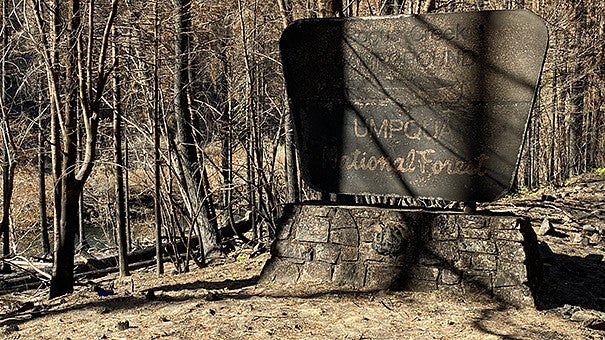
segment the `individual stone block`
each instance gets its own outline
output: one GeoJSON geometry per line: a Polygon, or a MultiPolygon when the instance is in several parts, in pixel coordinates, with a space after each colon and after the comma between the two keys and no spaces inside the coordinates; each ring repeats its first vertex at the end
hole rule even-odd
{"type": "MultiPolygon", "coordinates": [[[[500,261],[498,265],[498,272],[508,273],[508,274],[519,278],[524,279],[528,278],[528,274],[526,265],[522,263],[516,262],[510,262],[500,261]]],[[[528,281],[523,281],[526,282],[528,281]]]]}
{"type": "Polygon", "coordinates": [[[497,240],[505,240],[522,242],[523,240],[523,236],[519,231],[512,229],[510,230],[498,230],[494,231],[494,236],[493,238],[497,240]]]}
{"type": "Polygon", "coordinates": [[[406,224],[395,224],[392,222],[387,222],[390,224],[384,224],[382,227],[380,232],[376,234],[372,243],[372,248],[378,253],[382,255],[397,256],[407,253],[410,251],[412,240],[412,234],[406,224]]]}
{"type": "Polygon", "coordinates": [[[457,241],[433,242],[428,243],[425,247],[428,251],[434,254],[438,257],[452,263],[460,259],[460,247],[457,241]]]}
{"type": "Polygon", "coordinates": [[[518,274],[519,273],[506,271],[504,270],[500,270],[495,274],[493,283],[495,287],[511,287],[524,285],[523,284],[525,280],[525,277],[519,277],[518,274]]]}
{"type": "Polygon", "coordinates": [[[444,259],[437,256],[433,253],[425,251],[423,251],[419,253],[417,261],[419,265],[427,267],[437,267],[443,264],[444,260],[444,259]]]}
{"type": "Polygon", "coordinates": [[[490,224],[487,222],[491,219],[484,216],[477,215],[475,216],[469,215],[471,216],[465,216],[462,219],[463,227],[462,225],[461,229],[485,229],[486,226],[490,224]]]}
{"type": "Polygon", "coordinates": [[[468,270],[463,272],[462,276],[463,284],[468,288],[474,287],[479,288],[486,291],[491,292],[493,288],[492,281],[492,275],[484,271],[476,270],[468,270]]]}
{"type": "Polygon", "coordinates": [[[330,227],[329,222],[326,218],[319,217],[315,218],[301,218],[297,221],[295,239],[299,241],[316,242],[323,243],[328,242],[329,234],[330,227]]]}
{"type": "Polygon", "coordinates": [[[372,243],[361,243],[359,246],[359,261],[364,262],[372,261],[376,262],[380,262],[389,261],[389,256],[383,255],[380,254],[375,251],[372,246],[372,243]]]}
{"type": "Polygon", "coordinates": [[[456,269],[464,271],[465,270],[472,269],[472,253],[465,252],[461,252],[458,260],[454,262],[454,266],[456,269]]]}
{"type": "Polygon", "coordinates": [[[403,289],[413,291],[424,292],[428,292],[433,291],[439,288],[436,281],[432,280],[421,280],[414,278],[408,278],[402,286],[403,289]]]}
{"type": "Polygon", "coordinates": [[[330,242],[343,245],[350,246],[359,246],[359,236],[358,232],[356,228],[346,228],[344,229],[333,229],[330,233],[330,242]]]}
{"type": "Polygon", "coordinates": [[[461,281],[461,276],[457,273],[449,269],[442,269],[440,275],[440,284],[449,285],[456,285],[460,283],[461,281]]]}
{"type": "Polygon", "coordinates": [[[468,239],[462,239],[460,242],[460,250],[468,252],[479,253],[496,254],[496,247],[494,242],[490,240],[468,239]]]}
{"type": "Polygon", "coordinates": [[[289,238],[290,237],[292,228],[294,223],[294,219],[292,218],[286,221],[278,226],[276,232],[276,239],[279,240],[285,240],[289,238]]]}
{"type": "Polygon", "coordinates": [[[360,242],[371,242],[373,241],[376,234],[381,231],[381,227],[380,223],[376,223],[376,218],[375,220],[366,222],[362,222],[358,223],[359,225],[359,234],[360,242]]]}
{"type": "Polygon", "coordinates": [[[460,227],[460,237],[465,238],[484,240],[491,240],[492,238],[492,232],[493,231],[488,228],[484,228],[480,229],[462,227],[461,229],[460,227]]]}
{"type": "Polygon", "coordinates": [[[432,267],[415,266],[410,268],[407,272],[407,277],[427,281],[432,281],[436,282],[439,276],[439,269],[432,267]]]}
{"type": "Polygon", "coordinates": [[[457,240],[459,236],[459,224],[450,216],[441,215],[443,216],[439,216],[433,221],[431,230],[433,231],[431,235],[433,240],[442,241],[453,240],[457,240]]]}
{"type": "Polygon", "coordinates": [[[334,230],[346,228],[349,229],[357,229],[357,225],[351,214],[348,210],[342,209],[337,209],[334,215],[330,220],[331,229],[334,230]]]}
{"type": "Polygon", "coordinates": [[[502,300],[517,306],[530,306],[534,305],[534,298],[530,290],[527,286],[521,285],[511,287],[500,287],[494,288],[493,292],[494,296],[495,296],[502,300]]]}
{"type": "Polygon", "coordinates": [[[495,271],[497,268],[497,260],[496,255],[486,254],[473,254],[471,258],[472,264],[472,268],[476,270],[495,271]]]}
{"type": "Polygon", "coordinates": [[[313,262],[308,262],[300,266],[300,275],[299,282],[329,282],[332,277],[332,264],[316,261],[311,261],[313,262]]]}
{"type": "Polygon", "coordinates": [[[339,260],[342,261],[348,262],[353,261],[357,261],[359,258],[359,247],[341,246],[340,252],[340,256],[339,260]]]}
{"type": "Polygon", "coordinates": [[[500,260],[507,262],[523,262],[526,257],[525,251],[522,244],[520,242],[508,241],[510,242],[504,241],[495,241],[498,249],[498,253],[500,260]]]}
{"type": "Polygon", "coordinates": [[[524,218],[515,216],[503,216],[499,217],[495,217],[491,223],[494,229],[499,230],[521,230],[522,224],[525,223],[529,223],[529,221],[524,218]]]}
{"type": "Polygon", "coordinates": [[[278,283],[293,283],[297,282],[300,276],[300,264],[293,264],[289,259],[283,259],[276,257],[271,260],[267,262],[263,268],[260,277],[260,282],[267,284],[275,282],[278,283]]]}
{"type": "Polygon", "coordinates": [[[274,247],[274,252],[276,256],[285,258],[289,258],[296,262],[300,263],[311,260],[313,257],[313,248],[309,245],[305,245],[298,243],[279,243],[274,247]]]}
{"type": "Polygon", "coordinates": [[[365,276],[365,265],[356,263],[343,262],[338,264],[334,266],[334,270],[332,278],[332,282],[335,284],[348,286],[360,288],[364,286],[365,276]]]}
{"type": "Polygon", "coordinates": [[[402,270],[401,266],[386,265],[380,264],[368,264],[367,269],[365,282],[364,287],[365,289],[374,290],[387,289],[392,288],[393,284],[397,284],[398,279],[400,279],[400,275],[402,270]]]}
{"type": "Polygon", "coordinates": [[[337,208],[332,207],[322,206],[315,206],[312,208],[312,212],[313,216],[318,217],[328,218],[332,215],[333,215],[336,209],[337,208]]]}
{"type": "Polygon", "coordinates": [[[333,264],[337,263],[341,250],[339,246],[337,245],[326,243],[320,243],[315,245],[315,260],[319,261],[333,264]]]}

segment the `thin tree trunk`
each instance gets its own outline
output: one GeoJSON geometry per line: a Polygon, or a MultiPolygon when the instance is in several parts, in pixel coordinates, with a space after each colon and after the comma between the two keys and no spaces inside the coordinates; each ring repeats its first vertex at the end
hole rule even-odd
{"type": "Polygon", "coordinates": [[[289,0],[277,0],[280,11],[280,15],[282,20],[282,27],[285,28],[292,22],[291,8],[287,2],[289,0]]]}
{"type": "MultiPolygon", "coordinates": [[[[599,76],[600,64],[591,62],[596,67],[596,72],[587,75],[590,80],[588,86],[590,89],[589,93],[591,106],[586,112],[586,124],[585,143],[586,147],[584,159],[584,170],[593,170],[596,166],[597,151],[598,119],[600,112],[601,103],[600,92],[601,94],[600,84],[603,78],[599,76]]],[[[597,39],[602,37],[600,30],[599,15],[602,5],[587,6],[587,22],[588,30],[583,34],[589,34],[597,39]]],[[[591,47],[595,49],[595,55],[598,55],[603,44],[591,47]]],[[[599,60],[596,57],[594,61],[599,60]]]]}
{"type": "MultiPolygon", "coordinates": [[[[232,211],[233,180],[233,148],[232,144],[233,140],[233,131],[230,105],[225,105],[222,111],[221,116],[222,116],[221,121],[226,125],[226,132],[222,142],[222,148],[221,153],[222,157],[221,168],[221,173],[223,180],[223,206],[230,212],[232,211]]],[[[230,213],[230,220],[233,217],[230,213]]]]}
{"type": "Polygon", "coordinates": [[[245,107],[246,120],[248,132],[247,149],[247,184],[250,218],[255,237],[255,239],[259,239],[261,235],[256,222],[258,211],[258,203],[256,195],[257,181],[255,168],[258,164],[255,164],[256,159],[255,154],[256,138],[253,95],[254,74],[251,65],[251,59],[248,42],[248,35],[244,18],[244,7],[241,0],[238,0],[238,10],[241,29],[240,30],[240,36],[243,48],[245,75],[246,78],[245,95],[246,100],[245,107]]]}
{"type": "MultiPolygon", "coordinates": [[[[50,119],[50,136],[53,182],[53,198],[54,218],[53,222],[54,236],[55,262],[57,261],[56,251],[61,241],[60,231],[61,229],[61,203],[63,183],[62,185],[63,177],[61,171],[62,155],[60,143],[60,128],[59,124],[60,100],[61,96],[59,89],[59,57],[58,40],[59,34],[64,28],[61,22],[59,13],[62,12],[61,3],[59,0],[54,0],[50,5],[49,11],[52,23],[50,26],[50,41],[46,40],[42,15],[43,11],[41,2],[33,0],[33,6],[34,16],[40,36],[40,40],[42,44],[47,78],[51,118],[50,119]]],[[[51,288],[51,294],[61,294],[64,289],[51,288]]],[[[55,286],[65,282],[55,280],[55,286]]],[[[66,290],[69,291],[69,286],[74,283],[68,283],[66,290]]],[[[52,273],[57,273],[55,265],[52,273]]],[[[71,271],[73,274],[73,267],[71,271]]]]}
{"type": "MultiPolygon", "coordinates": [[[[8,56],[8,21],[9,23],[8,13],[10,13],[8,1],[4,0],[2,4],[2,55],[0,61],[0,103],[1,115],[0,128],[2,135],[2,217],[0,221],[0,230],[3,240],[3,249],[2,253],[6,258],[10,253],[10,209],[14,184],[14,174],[16,163],[11,155],[13,147],[12,142],[12,138],[9,123],[9,108],[7,104],[7,86],[6,59],[8,56]]],[[[3,262],[1,271],[6,273],[11,271],[9,263],[3,262]]]]}
{"type": "Polygon", "coordinates": [[[234,178],[233,171],[233,128],[232,103],[231,94],[229,90],[227,77],[229,73],[229,64],[223,48],[220,57],[222,65],[223,73],[218,83],[219,93],[226,93],[226,102],[220,103],[221,107],[221,120],[225,127],[225,134],[222,140],[222,147],[221,154],[222,158],[221,167],[221,174],[223,179],[222,198],[222,203],[227,212],[227,221],[233,230],[235,223],[233,208],[234,178]]]}
{"type": "Polygon", "coordinates": [[[202,177],[203,169],[202,160],[198,159],[195,141],[193,134],[191,112],[188,101],[188,93],[190,89],[190,82],[188,68],[189,64],[191,25],[191,0],[175,0],[175,30],[176,34],[175,53],[175,62],[176,66],[174,82],[175,92],[174,104],[176,127],[176,155],[181,165],[176,167],[180,171],[179,175],[182,193],[186,198],[187,206],[191,218],[195,218],[195,222],[200,229],[200,235],[205,255],[220,250],[217,221],[212,215],[212,209],[209,205],[208,194],[202,177]]]}
{"type": "MultiPolygon", "coordinates": [[[[3,197],[2,208],[2,218],[0,222],[0,230],[2,231],[3,243],[3,256],[7,257],[10,253],[10,241],[9,237],[10,233],[10,210],[13,192],[14,190],[14,178],[16,163],[11,157],[10,140],[10,131],[8,128],[7,116],[5,115],[2,129],[4,149],[3,159],[2,190],[3,197]]],[[[5,262],[2,265],[2,272],[6,273],[11,271],[10,265],[5,262]]],[[[7,111],[6,107],[3,111],[7,111]]]]}
{"type": "Polygon", "coordinates": [[[153,112],[154,150],[154,203],[155,221],[156,243],[156,273],[159,275],[163,274],[164,270],[162,255],[162,222],[161,199],[161,190],[160,145],[160,114],[159,81],[159,31],[158,0],[154,1],[154,75],[153,112]]]}
{"type": "MultiPolygon", "coordinates": [[[[59,118],[60,111],[59,74],[59,41],[58,41],[60,33],[64,30],[64,26],[61,21],[59,13],[63,10],[61,1],[57,0],[53,0],[52,6],[50,10],[53,23],[51,27],[51,42],[49,49],[50,65],[47,65],[47,75],[50,103],[50,137],[51,159],[53,186],[52,194],[53,206],[53,247],[55,249],[60,240],[61,201],[63,184],[62,186],[63,177],[61,175],[61,165],[63,161],[63,155],[61,151],[60,123],[59,118]]],[[[41,26],[40,21],[37,25],[41,26]]]]}
{"type": "MultiPolygon", "coordinates": [[[[222,72],[219,76],[216,82],[216,91],[220,96],[220,100],[216,100],[220,113],[220,118],[223,128],[223,135],[221,141],[221,176],[223,180],[222,190],[222,205],[227,211],[227,218],[230,225],[233,225],[234,221],[232,204],[234,187],[233,180],[233,131],[232,102],[228,79],[230,72],[228,57],[226,54],[226,45],[223,40],[219,40],[217,50],[222,72]]],[[[227,37],[231,35],[231,31],[228,27],[224,32],[227,37]]]]}
{"type": "Polygon", "coordinates": [[[127,252],[130,252],[132,248],[132,233],[130,215],[130,200],[129,202],[130,194],[129,169],[129,142],[127,136],[127,130],[125,130],[124,133],[125,134],[124,139],[124,181],[125,201],[124,203],[126,223],[127,252]]]}
{"type": "MultiPolygon", "coordinates": [[[[63,185],[61,213],[59,242],[55,245],[53,271],[49,293],[49,297],[52,298],[73,292],[74,274],[74,253],[75,249],[74,245],[77,225],[78,221],[78,202],[79,190],[74,190],[67,185],[63,185]]],[[[66,179],[63,183],[69,182],[66,179]]]]}
{"type": "MultiPolygon", "coordinates": [[[[45,130],[43,126],[42,112],[39,109],[38,124],[38,159],[39,191],[39,213],[41,233],[41,240],[44,256],[49,255],[51,250],[48,231],[46,193],[46,178],[45,174],[46,170],[45,151],[45,130]]],[[[42,96],[40,95],[39,103],[42,103],[42,96]]]]}
{"type": "MultiPolygon", "coordinates": [[[[113,104],[114,108],[113,113],[114,153],[116,184],[117,224],[116,222],[118,249],[118,263],[120,276],[130,276],[127,254],[128,250],[126,220],[124,180],[124,165],[122,147],[122,120],[121,97],[121,84],[120,73],[116,71],[113,78],[113,85],[114,89],[113,104]]],[[[119,65],[117,46],[116,41],[115,26],[112,32],[114,40],[112,48],[114,63],[116,69],[119,65]]]]}
{"type": "MultiPolygon", "coordinates": [[[[78,249],[88,249],[90,246],[87,241],[84,219],[84,194],[82,191],[78,197],[78,232],[79,238],[78,243],[78,249]]],[[[77,151],[78,162],[81,162],[82,158],[82,152],[83,141],[82,143],[83,132],[81,126],[81,122],[82,118],[78,109],[77,118],[77,145],[78,153],[77,151]]]]}
{"type": "Polygon", "coordinates": [[[580,1],[575,4],[575,40],[576,56],[574,63],[573,80],[571,86],[571,97],[570,122],[569,149],[570,175],[578,175],[584,170],[582,165],[583,139],[583,124],[584,106],[585,78],[582,54],[584,52],[582,49],[582,35],[585,30],[586,11],[583,2],[580,1]]]}
{"type": "MultiPolygon", "coordinates": [[[[284,90],[285,106],[284,111],[285,119],[284,117],[285,149],[285,159],[287,194],[287,202],[292,203],[297,203],[300,201],[299,178],[298,168],[296,158],[296,152],[293,135],[293,126],[291,113],[287,104],[288,102],[286,93],[284,90]]],[[[291,10],[286,1],[287,0],[278,0],[282,22],[282,25],[284,29],[291,23],[292,19],[291,10]]]]}
{"type": "MultiPolygon", "coordinates": [[[[597,93],[595,119],[595,126],[593,139],[595,144],[594,149],[594,168],[605,168],[605,133],[602,131],[605,130],[605,115],[602,109],[605,98],[602,88],[596,91],[597,93]]],[[[603,13],[605,7],[601,1],[599,7],[594,11],[598,14],[596,22],[598,23],[598,37],[597,41],[603,41],[605,38],[605,16],[603,13]]],[[[596,79],[605,79],[605,45],[600,43],[598,53],[600,57],[599,60],[596,79]]]]}
{"type": "MultiPolygon", "coordinates": [[[[558,96],[559,94],[558,83],[559,79],[558,62],[558,55],[555,47],[553,50],[552,79],[551,83],[552,87],[551,115],[550,134],[546,135],[555,136],[557,132],[558,106],[559,100],[558,96]]],[[[548,162],[547,181],[554,181],[556,172],[555,163],[557,138],[553,138],[552,142],[548,146],[549,153],[548,154],[548,162]]],[[[557,47],[558,39],[558,34],[554,32],[552,40],[552,45],[557,47]]]]}

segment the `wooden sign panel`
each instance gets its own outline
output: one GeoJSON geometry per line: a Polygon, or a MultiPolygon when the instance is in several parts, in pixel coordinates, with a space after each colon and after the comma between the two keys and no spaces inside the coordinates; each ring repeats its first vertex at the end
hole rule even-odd
{"type": "Polygon", "coordinates": [[[492,201],[507,193],[514,179],[547,48],[548,34],[544,21],[529,11],[493,11],[368,18],[322,19],[296,21],[285,30],[281,39],[281,51],[285,79],[296,131],[296,139],[305,181],[322,192],[389,195],[438,198],[463,201],[492,201]]]}

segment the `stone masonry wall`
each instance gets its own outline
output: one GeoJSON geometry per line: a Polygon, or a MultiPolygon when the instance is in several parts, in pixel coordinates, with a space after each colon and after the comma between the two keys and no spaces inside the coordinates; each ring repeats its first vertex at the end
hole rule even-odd
{"type": "Polygon", "coordinates": [[[261,273],[261,282],[284,282],[300,284],[318,283],[322,286],[345,291],[368,291],[386,289],[427,290],[453,290],[463,293],[471,291],[485,293],[515,305],[533,305],[533,294],[538,287],[542,277],[542,266],[535,234],[527,220],[516,216],[492,215],[469,215],[447,212],[436,212],[356,207],[309,205],[288,206],[288,217],[279,224],[276,239],[272,247],[272,256],[261,273]]]}

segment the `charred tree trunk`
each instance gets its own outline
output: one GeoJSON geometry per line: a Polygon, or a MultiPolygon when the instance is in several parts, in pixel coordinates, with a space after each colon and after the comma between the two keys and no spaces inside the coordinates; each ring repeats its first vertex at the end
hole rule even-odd
{"type": "MultiPolygon", "coordinates": [[[[40,227],[41,235],[41,240],[44,256],[49,255],[51,250],[48,231],[46,193],[46,177],[45,173],[46,171],[45,148],[45,133],[43,125],[42,113],[39,111],[38,124],[38,170],[39,202],[38,200],[39,208],[40,227]]],[[[39,103],[43,103],[41,99],[39,103]]]]}
{"type": "MultiPolygon", "coordinates": [[[[284,142],[285,146],[285,161],[287,193],[287,202],[292,203],[298,203],[300,200],[299,175],[296,156],[296,150],[293,135],[293,129],[292,116],[287,104],[288,102],[286,93],[284,92],[285,103],[284,122],[284,128],[285,138],[284,142]]],[[[292,21],[291,9],[286,1],[287,0],[278,0],[282,22],[284,30],[292,21]]]]}
{"type": "MultiPolygon", "coordinates": [[[[130,276],[127,258],[128,246],[125,203],[124,176],[124,164],[122,148],[122,137],[123,133],[122,128],[121,83],[120,73],[116,71],[113,78],[113,85],[114,89],[113,104],[114,108],[113,113],[114,152],[115,171],[116,181],[116,189],[117,221],[116,222],[118,250],[118,260],[120,276],[130,276]]],[[[115,41],[115,27],[112,33],[114,37],[114,42],[112,49],[115,68],[119,65],[117,49],[115,41]]]]}
{"type": "MultiPolygon", "coordinates": [[[[4,0],[2,4],[2,55],[0,61],[0,107],[1,113],[0,130],[2,134],[2,215],[0,222],[0,231],[3,240],[2,253],[4,257],[10,255],[10,209],[14,185],[14,175],[16,163],[12,157],[12,149],[13,151],[12,139],[9,122],[9,110],[7,94],[7,85],[6,62],[9,53],[8,48],[8,25],[9,21],[7,17],[10,13],[8,1],[4,0]]],[[[2,263],[2,272],[11,272],[10,265],[6,263],[2,263]]]]}
{"type": "Polygon", "coordinates": [[[575,37],[576,57],[574,61],[573,78],[570,91],[571,97],[570,120],[569,149],[570,175],[578,175],[584,170],[582,165],[583,139],[583,127],[585,80],[584,68],[582,54],[583,54],[582,45],[582,34],[585,29],[585,9],[583,1],[580,1],[575,4],[575,37]]]}
{"type": "MultiPolygon", "coordinates": [[[[91,174],[96,156],[96,147],[101,99],[111,70],[105,70],[109,34],[117,12],[118,2],[113,0],[110,14],[106,21],[100,47],[97,53],[97,80],[93,82],[92,60],[94,36],[93,19],[94,2],[89,5],[89,16],[88,47],[86,53],[82,49],[80,35],[82,31],[80,0],[70,0],[68,12],[70,16],[66,34],[67,44],[67,53],[65,63],[65,74],[61,132],[62,143],[57,146],[62,157],[61,171],[55,174],[60,180],[61,189],[60,204],[60,221],[55,231],[56,239],[54,250],[53,270],[50,287],[49,297],[53,298],[73,291],[74,243],[79,221],[78,203],[84,184],[91,174]],[[82,161],[78,162],[77,134],[78,128],[77,110],[78,104],[82,111],[82,122],[85,132],[84,151],[82,161]]],[[[56,105],[55,114],[60,112],[60,99],[57,82],[58,76],[47,64],[48,78],[52,81],[50,95],[54,96],[53,101],[56,105]]],[[[43,27],[39,13],[35,13],[41,32],[43,27]]]]}
{"type": "Polygon", "coordinates": [[[176,34],[175,53],[175,62],[176,66],[174,82],[175,94],[174,103],[176,127],[176,156],[180,165],[176,167],[179,173],[182,194],[185,198],[188,211],[193,221],[199,228],[205,255],[211,252],[220,250],[218,236],[218,228],[216,219],[211,214],[207,193],[202,176],[203,171],[201,161],[197,157],[196,145],[193,133],[191,112],[188,101],[188,91],[190,91],[190,81],[188,72],[191,34],[191,0],[175,0],[175,30],[176,34]]]}
{"type": "Polygon", "coordinates": [[[159,86],[159,30],[158,1],[154,1],[154,76],[153,80],[154,84],[153,101],[153,122],[154,144],[154,204],[156,243],[155,251],[156,253],[156,273],[159,275],[163,274],[164,270],[162,254],[162,225],[161,190],[160,145],[160,109],[159,86]]]}
{"type": "Polygon", "coordinates": [[[65,81],[66,95],[63,119],[63,139],[62,148],[64,156],[62,161],[61,176],[62,193],[61,198],[61,216],[59,226],[59,230],[55,230],[59,241],[55,243],[53,272],[49,294],[51,298],[73,292],[74,243],[79,224],[79,197],[82,191],[76,180],[74,170],[77,163],[78,152],[77,143],[78,128],[77,123],[77,97],[78,91],[77,74],[78,42],[81,25],[79,0],[69,0],[71,19],[68,26],[68,52],[66,66],[66,76],[65,81]]]}
{"type": "Polygon", "coordinates": [[[342,0],[318,0],[319,16],[322,17],[327,17],[342,16],[343,12],[343,7],[342,0]]]}
{"type": "Polygon", "coordinates": [[[243,51],[243,56],[245,71],[245,105],[244,112],[246,116],[246,127],[248,131],[248,137],[246,146],[247,156],[246,170],[247,174],[247,189],[249,209],[252,223],[252,228],[254,231],[255,239],[258,239],[260,235],[256,222],[256,217],[258,213],[258,204],[256,194],[257,180],[256,176],[255,163],[256,159],[255,155],[256,135],[255,126],[254,107],[253,94],[254,74],[252,69],[251,60],[248,42],[248,34],[244,18],[244,7],[241,0],[238,0],[238,7],[240,26],[240,34],[243,51]]]}

